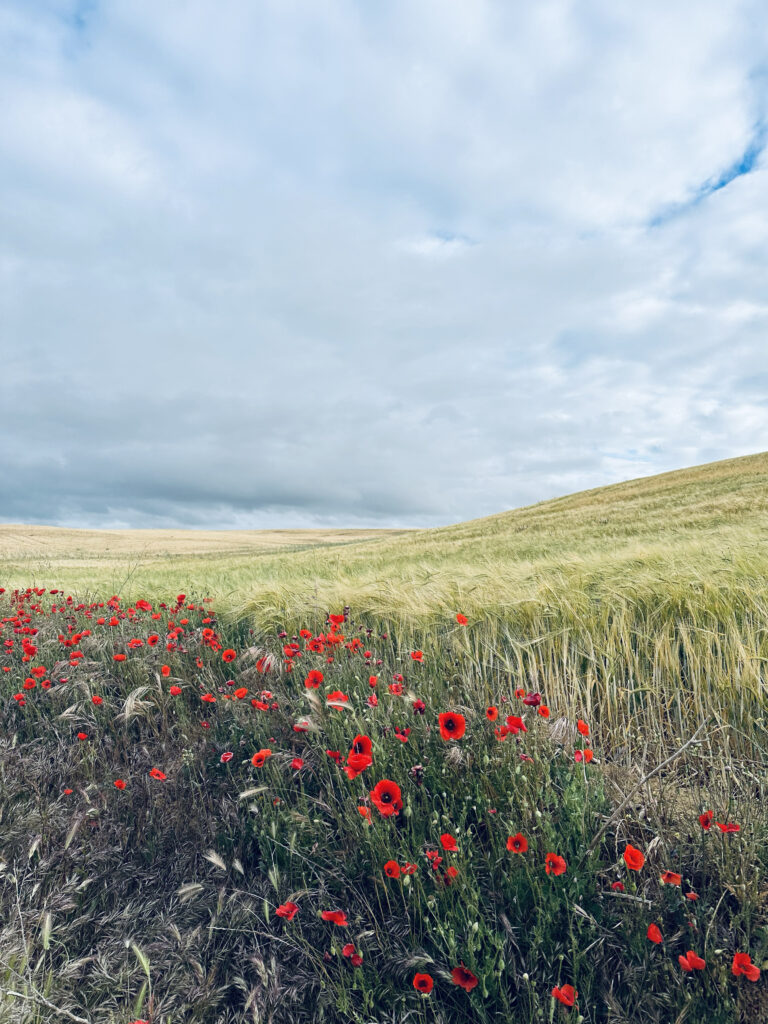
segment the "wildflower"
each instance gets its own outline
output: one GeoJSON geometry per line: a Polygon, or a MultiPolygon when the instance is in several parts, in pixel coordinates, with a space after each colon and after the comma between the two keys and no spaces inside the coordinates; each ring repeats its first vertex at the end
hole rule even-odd
{"type": "Polygon", "coordinates": [[[715,822],[717,826],[723,834],[735,833],[740,831],[740,825],[734,823],[730,823],[724,824],[725,823],[715,822]]]}
{"type": "Polygon", "coordinates": [[[390,693],[394,695],[398,696],[403,694],[403,683],[390,683],[388,688],[390,693]]]}
{"type": "Polygon", "coordinates": [[[289,921],[293,920],[299,909],[298,905],[290,901],[288,901],[278,906],[275,910],[275,914],[280,917],[289,921]]]}
{"type": "Polygon", "coordinates": [[[695,901],[699,899],[698,894],[693,891],[689,891],[689,892],[685,894],[685,898],[691,901],[695,901]]]}
{"type": "Polygon", "coordinates": [[[523,704],[530,707],[538,707],[541,703],[541,694],[537,692],[530,692],[523,699],[523,704]]]}
{"type": "Polygon", "coordinates": [[[516,735],[520,732],[526,732],[528,731],[523,720],[520,716],[515,716],[511,715],[506,718],[506,724],[507,728],[512,735],[516,735]]]}
{"type": "Polygon", "coordinates": [[[80,741],[84,741],[88,739],[88,735],[86,733],[82,732],[78,732],[77,735],[77,739],[80,741]]]}
{"type": "Polygon", "coordinates": [[[641,870],[645,862],[645,857],[643,853],[628,843],[623,853],[623,858],[627,867],[631,870],[637,871],[641,870]]]}
{"type": "Polygon", "coordinates": [[[478,978],[467,968],[462,964],[453,968],[451,972],[452,981],[456,985],[462,987],[465,991],[469,992],[477,986],[478,982],[478,978]]]}
{"type": "Polygon", "coordinates": [[[233,756],[233,752],[228,751],[221,753],[220,761],[225,764],[232,760],[233,756]]]}
{"type": "Polygon", "coordinates": [[[114,781],[114,787],[121,791],[126,788],[126,784],[124,780],[119,778],[114,781]]]}
{"type": "Polygon", "coordinates": [[[201,695],[201,701],[208,703],[215,703],[217,699],[216,697],[209,693],[201,695]]]}
{"type": "Polygon", "coordinates": [[[151,777],[157,780],[165,780],[167,777],[162,771],[154,767],[149,772],[151,777]]]}
{"type": "Polygon", "coordinates": [[[712,810],[707,810],[699,816],[698,820],[702,828],[706,831],[710,830],[714,815],[712,810]]]}
{"type": "Polygon", "coordinates": [[[560,987],[556,986],[552,989],[552,996],[564,1005],[568,1007],[573,1007],[578,996],[578,992],[574,990],[573,986],[567,984],[560,987]]]}
{"type": "Polygon", "coordinates": [[[344,911],[334,910],[336,911],[322,911],[321,916],[323,920],[331,922],[341,927],[347,927],[349,922],[348,922],[346,914],[344,911]]]}
{"type": "Polygon", "coordinates": [[[335,705],[347,703],[349,701],[349,697],[340,691],[336,690],[326,696],[326,701],[328,704],[335,705]]]}
{"type": "Polygon", "coordinates": [[[584,720],[580,719],[577,722],[577,728],[580,734],[584,736],[589,736],[590,730],[588,724],[584,720]]]}
{"type": "Polygon", "coordinates": [[[622,881],[614,881],[611,886],[612,890],[621,892],[625,892],[625,887],[622,881]]]}
{"type": "Polygon", "coordinates": [[[678,956],[679,964],[683,971],[688,973],[694,970],[703,970],[707,963],[693,951],[688,951],[685,956],[678,956]]]}
{"type": "Polygon", "coordinates": [[[525,696],[526,692],[524,688],[516,688],[514,694],[515,698],[521,699],[525,696]]]}
{"type": "Polygon", "coordinates": [[[412,983],[416,990],[424,995],[428,995],[432,992],[434,985],[433,979],[429,974],[423,973],[415,973],[412,983]]]}
{"type": "Polygon", "coordinates": [[[593,751],[589,748],[582,750],[576,750],[574,756],[576,762],[579,763],[583,762],[586,763],[590,763],[593,759],[593,751]]]}
{"type": "Polygon", "coordinates": [[[518,833],[514,836],[508,836],[506,843],[506,847],[508,851],[520,854],[525,853],[528,849],[528,840],[520,833],[518,833]]]}
{"type": "Polygon", "coordinates": [[[378,809],[382,816],[387,817],[397,814],[402,808],[402,796],[400,788],[396,783],[390,780],[384,779],[379,782],[369,794],[372,801],[378,809]]]}
{"type": "Polygon", "coordinates": [[[247,696],[248,692],[247,687],[240,687],[234,690],[234,696],[238,699],[243,699],[247,696]]]}
{"type": "Polygon", "coordinates": [[[113,660],[116,662],[122,662],[126,660],[126,655],[122,653],[118,653],[113,656],[113,660]]]}
{"type": "Polygon", "coordinates": [[[493,722],[498,719],[498,708],[494,706],[489,706],[486,710],[486,716],[489,721],[493,722]]]}
{"type": "Polygon", "coordinates": [[[465,627],[468,623],[468,617],[461,613],[457,613],[456,618],[456,622],[460,625],[465,627]]]}
{"type": "Polygon", "coordinates": [[[426,704],[422,699],[418,699],[414,701],[412,705],[414,713],[424,715],[426,708],[426,704]]]}
{"type": "Polygon", "coordinates": [[[546,719],[550,718],[550,710],[548,706],[542,704],[538,707],[537,712],[540,716],[546,719]]]}
{"type": "Polygon", "coordinates": [[[304,681],[305,688],[310,688],[317,689],[324,682],[324,674],[320,671],[313,668],[308,674],[304,681]]]}
{"type": "Polygon", "coordinates": [[[94,705],[98,706],[103,704],[103,698],[98,695],[92,695],[91,700],[94,705]]]}
{"type": "Polygon", "coordinates": [[[235,660],[236,656],[236,651],[232,649],[225,649],[222,653],[222,659],[225,663],[229,663],[235,660]]]}
{"type": "Polygon", "coordinates": [[[411,652],[411,657],[413,661],[419,662],[423,662],[423,653],[420,649],[415,651],[411,652]]]}
{"type": "Polygon", "coordinates": [[[342,955],[345,957],[352,957],[355,952],[355,947],[354,943],[346,943],[342,948],[342,955]]]}
{"type": "Polygon", "coordinates": [[[403,875],[411,875],[415,874],[418,869],[418,865],[408,862],[401,866],[401,871],[403,875]]]}
{"type": "Polygon", "coordinates": [[[446,869],[445,876],[450,882],[458,876],[458,870],[455,866],[451,866],[446,869]]]}
{"type": "Polygon", "coordinates": [[[440,836],[440,842],[444,850],[450,852],[457,852],[458,850],[457,842],[455,838],[449,834],[445,833],[440,836]]]}
{"type": "Polygon", "coordinates": [[[746,953],[741,953],[737,952],[733,957],[732,968],[732,972],[734,976],[745,975],[750,982],[758,982],[760,975],[760,969],[752,963],[750,955],[746,953]]]}
{"type": "Polygon", "coordinates": [[[399,878],[401,874],[401,869],[397,862],[393,860],[389,860],[384,865],[383,870],[386,875],[391,878],[399,878]]]}
{"type": "Polygon", "coordinates": [[[297,771],[301,769],[304,765],[304,760],[299,757],[292,758],[291,765],[290,765],[292,769],[297,771]]]}
{"type": "Polygon", "coordinates": [[[680,886],[682,881],[682,876],[679,874],[666,869],[660,877],[660,881],[665,884],[680,886]]]}
{"type": "Polygon", "coordinates": [[[181,687],[176,685],[171,686],[169,691],[171,695],[176,696],[180,695],[182,691],[181,687]]]}
{"type": "Polygon", "coordinates": [[[374,675],[370,675],[368,681],[369,687],[374,688],[377,686],[378,681],[378,677],[374,675]]]}
{"type": "Polygon", "coordinates": [[[251,761],[254,767],[259,768],[263,766],[267,758],[273,754],[270,748],[263,748],[252,756],[251,761]]]}
{"type": "Polygon", "coordinates": [[[547,853],[545,860],[545,869],[547,874],[553,874],[557,876],[564,874],[568,868],[565,860],[562,856],[552,853],[547,853]]]}
{"type": "Polygon", "coordinates": [[[647,932],[647,939],[655,944],[659,944],[663,942],[663,937],[659,928],[655,923],[651,923],[648,927],[647,932]]]}
{"type": "Polygon", "coordinates": [[[456,739],[461,739],[465,733],[465,719],[463,715],[456,713],[449,712],[447,713],[441,713],[438,717],[440,732],[442,739],[446,741],[456,739]]]}

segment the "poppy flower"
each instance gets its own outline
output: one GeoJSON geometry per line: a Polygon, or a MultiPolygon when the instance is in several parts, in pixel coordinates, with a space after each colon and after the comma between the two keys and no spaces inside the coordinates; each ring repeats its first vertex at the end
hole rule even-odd
{"type": "Polygon", "coordinates": [[[702,828],[706,831],[710,830],[714,815],[712,810],[707,810],[699,816],[698,820],[702,828]]]}
{"type": "Polygon", "coordinates": [[[453,968],[451,972],[451,977],[454,984],[469,992],[478,985],[478,978],[467,968],[463,964],[453,968]]]}
{"type": "Polygon", "coordinates": [[[750,955],[746,953],[737,953],[733,956],[732,969],[732,974],[736,976],[745,975],[750,982],[758,982],[760,975],[760,969],[752,963],[750,955]]]}
{"type": "Polygon", "coordinates": [[[304,681],[305,688],[311,688],[316,689],[324,682],[324,674],[319,670],[313,669],[308,674],[304,681]]]}
{"type": "Polygon", "coordinates": [[[151,777],[157,780],[164,780],[168,777],[159,769],[153,767],[149,773],[151,777]]]}
{"type": "Polygon", "coordinates": [[[92,695],[91,699],[93,704],[98,706],[103,704],[103,698],[98,695],[92,695]]]}
{"type": "Polygon", "coordinates": [[[524,688],[517,688],[514,692],[514,696],[519,699],[525,696],[526,692],[524,688]]]}
{"type": "Polygon", "coordinates": [[[725,823],[716,822],[717,827],[722,833],[726,834],[731,833],[735,833],[740,831],[740,825],[734,823],[730,823],[724,824],[725,823]]]}
{"type": "Polygon", "coordinates": [[[456,622],[460,625],[465,627],[468,623],[468,617],[461,613],[457,613],[456,618],[456,622]]]}
{"type": "Polygon", "coordinates": [[[414,713],[423,715],[426,709],[426,704],[422,699],[418,699],[413,702],[412,706],[414,713]]]}
{"type": "Polygon", "coordinates": [[[454,879],[458,876],[458,870],[455,866],[451,866],[447,868],[445,874],[445,878],[450,881],[454,879]]]}
{"type": "Polygon", "coordinates": [[[222,660],[227,663],[234,661],[237,655],[235,650],[231,649],[225,649],[222,653],[222,660]]]}
{"type": "Polygon", "coordinates": [[[695,901],[699,899],[698,894],[693,891],[689,891],[689,892],[685,894],[685,898],[691,901],[695,901]]]}
{"type": "Polygon", "coordinates": [[[289,921],[293,920],[299,909],[298,905],[288,900],[287,902],[280,905],[275,909],[275,914],[280,917],[289,921]]]}
{"type": "Polygon", "coordinates": [[[378,676],[370,675],[368,681],[369,687],[374,688],[377,686],[378,680],[378,676]]]}
{"type": "Polygon", "coordinates": [[[538,707],[537,712],[540,716],[546,719],[550,718],[550,710],[548,706],[542,704],[538,707]]]}
{"type": "Polygon", "coordinates": [[[411,875],[415,874],[418,869],[418,865],[408,862],[401,866],[401,871],[403,875],[411,875]]]}
{"type": "Polygon", "coordinates": [[[450,852],[457,852],[458,848],[456,839],[448,833],[440,835],[440,842],[444,850],[450,852]]]}
{"type": "Polygon", "coordinates": [[[528,841],[520,832],[514,836],[508,836],[506,843],[506,847],[508,851],[520,854],[525,853],[528,849],[528,841]]]}
{"type": "Polygon", "coordinates": [[[611,886],[611,889],[615,891],[624,892],[625,888],[623,882],[619,881],[614,881],[611,886]]]}
{"type": "Polygon", "coordinates": [[[305,763],[303,759],[299,757],[294,757],[291,762],[291,768],[294,770],[299,770],[303,767],[305,763]]]}
{"type": "Polygon", "coordinates": [[[498,708],[494,706],[489,706],[486,710],[486,716],[489,721],[496,721],[498,718],[498,708]]]}
{"type": "Polygon", "coordinates": [[[391,878],[399,878],[401,874],[401,869],[398,863],[393,860],[389,860],[384,865],[383,870],[386,875],[391,878]]]}
{"type": "Polygon", "coordinates": [[[354,943],[346,943],[342,948],[342,955],[348,958],[353,956],[355,952],[355,947],[354,943]]]}
{"type": "Polygon", "coordinates": [[[464,716],[458,713],[449,712],[447,713],[441,713],[438,717],[439,726],[441,737],[444,741],[461,739],[464,735],[466,725],[464,716]]]}
{"type": "Polygon", "coordinates": [[[419,992],[425,995],[429,995],[433,991],[434,983],[432,978],[429,974],[423,973],[418,973],[414,975],[412,983],[414,988],[419,992]]]}
{"type": "Polygon", "coordinates": [[[590,763],[593,759],[593,751],[589,748],[582,750],[576,750],[574,755],[576,763],[590,763]]]}
{"type": "Polygon", "coordinates": [[[518,716],[511,715],[506,718],[506,724],[507,728],[511,734],[516,735],[520,732],[526,732],[528,731],[522,718],[518,716]]]}
{"type": "Polygon", "coordinates": [[[347,763],[343,770],[347,775],[349,779],[353,779],[372,764],[372,759],[370,755],[359,753],[350,753],[347,759],[347,763]]]}
{"type": "Polygon", "coordinates": [[[338,690],[336,690],[326,696],[326,702],[330,704],[343,704],[349,702],[349,696],[338,690]]]}
{"type": "Polygon", "coordinates": [[[680,886],[682,881],[682,877],[680,874],[667,870],[665,870],[660,877],[660,881],[665,884],[680,886]]]}
{"type": "Polygon", "coordinates": [[[545,869],[547,874],[553,874],[557,876],[564,874],[568,868],[565,860],[562,856],[552,853],[547,853],[545,860],[545,869]]]}
{"type": "Polygon", "coordinates": [[[341,927],[347,927],[349,922],[348,922],[346,914],[344,911],[334,910],[336,911],[322,911],[321,916],[323,920],[331,922],[341,927]]]}
{"type": "Polygon", "coordinates": [[[227,763],[232,760],[233,756],[233,752],[228,751],[222,753],[220,759],[221,763],[227,763]]]}
{"type": "Polygon", "coordinates": [[[538,707],[541,703],[541,694],[537,692],[530,692],[523,699],[523,704],[530,707],[538,707]]]}
{"type": "Polygon", "coordinates": [[[247,687],[240,687],[234,690],[234,696],[238,699],[243,699],[247,696],[248,692],[247,687]]]}
{"type": "Polygon", "coordinates": [[[126,784],[124,780],[118,778],[114,781],[114,785],[117,789],[122,791],[126,788],[126,784]]]}
{"type": "Polygon", "coordinates": [[[628,844],[623,853],[623,858],[627,867],[631,870],[637,871],[641,870],[645,862],[645,856],[640,850],[628,844]]]}
{"type": "Polygon", "coordinates": [[[122,653],[118,653],[113,656],[113,660],[117,662],[122,662],[126,660],[126,655],[122,653]]]}
{"type": "Polygon", "coordinates": [[[379,782],[369,794],[372,801],[383,817],[388,817],[398,813],[402,808],[402,796],[400,788],[396,783],[390,780],[384,779],[379,782]]]}
{"type": "Polygon", "coordinates": [[[411,652],[411,657],[413,661],[419,662],[423,662],[423,653],[420,649],[415,651],[411,652]]]}
{"type": "Polygon", "coordinates": [[[655,944],[659,944],[663,942],[663,937],[659,928],[655,923],[651,923],[648,927],[647,932],[647,939],[655,944]]]}
{"type": "Polygon", "coordinates": [[[577,722],[577,728],[580,734],[584,736],[589,736],[590,730],[588,724],[584,720],[580,719],[577,722]]]}
{"type": "Polygon", "coordinates": [[[684,972],[691,972],[694,970],[703,970],[706,966],[706,962],[693,951],[688,951],[685,956],[679,955],[678,959],[680,966],[684,972]]]}
{"type": "Polygon", "coordinates": [[[388,688],[390,693],[394,695],[399,696],[403,694],[403,683],[390,683],[388,688]]]}
{"type": "Polygon", "coordinates": [[[171,686],[169,691],[171,695],[176,696],[180,695],[182,691],[181,687],[176,685],[171,686]]]}
{"type": "Polygon", "coordinates": [[[568,1007],[573,1007],[578,996],[578,992],[571,985],[567,984],[560,987],[555,986],[552,991],[552,996],[564,1005],[568,1007]]]}
{"type": "Polygon", "coordinates": [[[84,741],[88,739],[88,737],[86,733],[82,732],[78,732],[77,735],[77,739],[80,741],[84,741]]]}
{"type": "Polygon", "coordinates": [[[254,767],[262,767],[268,757],[272,755],[271,749],[267,748],[263,748],[252,756],[251,761],[254,767]]]}

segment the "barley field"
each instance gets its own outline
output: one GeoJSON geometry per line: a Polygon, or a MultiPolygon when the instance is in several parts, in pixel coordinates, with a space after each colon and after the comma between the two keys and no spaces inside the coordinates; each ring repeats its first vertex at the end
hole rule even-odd
{"type": "Polygon", "coordinates": [[[766,455],[758,455],[586,492],[477,521],[430,531],[292,533],[87,532],[0,526],[0,1023],[5,1024],[311,1024],[436,1024],[573,1021],[577,1024],[750,1024],[768,1020],[768,745],[766,741],[766,455]]]}

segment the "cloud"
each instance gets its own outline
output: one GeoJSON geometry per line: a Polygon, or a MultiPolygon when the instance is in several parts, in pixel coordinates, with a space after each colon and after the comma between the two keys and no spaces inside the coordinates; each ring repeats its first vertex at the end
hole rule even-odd
{"type": "Polygon", "coordinates": [[[607,2],[445,5],[433,0],[397,0],[391,5],[232,2],[214,11],[208,3],[48,0],[34,6],[10,0],[0,15],[0,166],[3,219],[0,235],[0,519],[85,525],[434,525],[487,514],[580,488],[768,448],[768,403],[758,382],[768,375],[764,274],[768,245],[768,190],[764,154],[766,40],[757,3],[619,6],[607,2]]]}

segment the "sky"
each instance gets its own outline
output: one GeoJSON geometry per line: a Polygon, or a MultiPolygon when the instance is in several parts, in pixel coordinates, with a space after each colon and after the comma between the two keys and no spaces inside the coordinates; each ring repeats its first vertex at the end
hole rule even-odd
{"type": "Polygon", "coordinates": [[[637,5],[605,0],[471,0],[0,0],[0,521],[96,527],[243,528],[433,526],[473,518],[591,487],[768,449],[768,23],[763,0],[649,0],[637,5]]]}

